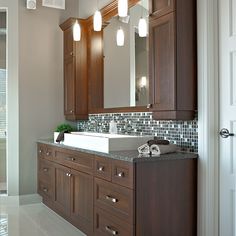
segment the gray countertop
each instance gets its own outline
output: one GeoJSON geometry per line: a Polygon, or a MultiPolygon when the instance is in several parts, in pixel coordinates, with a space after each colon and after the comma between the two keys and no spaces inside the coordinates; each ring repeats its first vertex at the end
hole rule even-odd
{"type": "Polygon", "coordinates": [[[165,154],[158,156],[140,156],[137,150],[127,151],[112,151],[108,153],[98,152],[85,149],[82,149],[65,145],[63,144],[54,143],[53,140],[49,139],[45,140],[38,140],[38,143],[50,145],[71,150],[82,152],[99,156],[106,157],[118,160],[126,161],[131,162],[137,162],[163,160],[176,160],[187,159],[198,158],[198,154],[194,153],[186,152],[179,152],[167,154],[165,154]]]}

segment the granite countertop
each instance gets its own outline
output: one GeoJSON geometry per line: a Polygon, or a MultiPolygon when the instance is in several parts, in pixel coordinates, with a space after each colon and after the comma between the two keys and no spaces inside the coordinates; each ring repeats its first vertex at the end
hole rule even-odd
{"type": "Polygon", "coordinates": [[[50,145],[61,148],[82,152],[99,156],[106,157],[118,160],[126,161],[131,162],[137,162],[163,160],[172,160],[191,159],[198,158],[198,154],[194,153],[186,152],[180,152],[165,154],[158,156],[140,156],[137,150],[127,151],[112,151],[108,153],[99,152],[90,150],[73,147],[62,144],[56,143],[51,139],[44,139],[42,140],[38,140],[38,143],[50,145]]]}

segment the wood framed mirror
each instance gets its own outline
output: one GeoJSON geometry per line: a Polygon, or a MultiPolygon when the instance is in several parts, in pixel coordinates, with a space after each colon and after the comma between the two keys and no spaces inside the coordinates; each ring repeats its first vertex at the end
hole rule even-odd
{"type": "Polygon", "coordinates": [[[119,19],[118,14],[118,1],[116,0],[107,5],[101,10],[103,21],[103,26],[102,31],[96,33],[93,29],[93,16],[88,18],[88,88],[89,114],[100,113],[133,112],[143,112],[148,111],[147,105],[149,100],[148,63],[148,38],[139,38],[137,31],[138,22],[141,16],[148,17],[148,0],[129,0],[129,17],[125,19],[119,19]],[[116,31],[121,26],[125,33],[125,44],[123,48],[116,45],[116,31]]]}

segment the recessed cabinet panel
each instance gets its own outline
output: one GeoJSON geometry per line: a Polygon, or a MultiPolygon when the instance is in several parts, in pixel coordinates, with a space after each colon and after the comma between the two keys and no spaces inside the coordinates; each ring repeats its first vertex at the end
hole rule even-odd
{"type": "Polygon", "coordinates": [[[73,56],[71,56],[67,58],[64,63],[64,105],[65,109],[64,111],[65,115],[73,115],[75,111],[75,76],[74,61],[73,56]]]}
{"type": "Polygon", "coordinates": [[[151,85],[152,90],[150,99],[153,105],[152,109],[165,110],[175,110],[175,49],[174,26],[174,14],[172,13],[162,17],[150,22],[150,55],[151,67],[152,87],[151,85]]]}
{"type": "Polygon", "coordinates": [[[69,29],[65,30],[64,33],[64,59],[68,59],[66,58],[73,56],[74,52],[75,41],[74,43],[73,38],[73,32],[70,27],[69,29]]]}
{"type": "Polygon", "coordinates": [[[60,212],[62,214],[69,217],[70,213],[70,169],[62,166],[60,165],[55,165],[55,202],[54,202],[56,207],[60,212]]]}
{"type": "Polygon", "coordinates": [[[86,232],[92,232],[93,222],[93,177],[90,175],[86,174],[76,171],[73,170],[71,173],[71,217],[72,219],[79,228],[86,232]]]}
{"type": "Polygon", "coordinates": [[[175,9],[175,0],[149,0],[151,15],[156,15],[154,16],[159,17],[174,11],[175,9]]]}

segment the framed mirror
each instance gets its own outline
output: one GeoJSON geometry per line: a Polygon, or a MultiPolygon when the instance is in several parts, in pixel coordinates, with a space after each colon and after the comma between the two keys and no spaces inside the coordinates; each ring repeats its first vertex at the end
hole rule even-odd
{"type": "Polygon", "coordinates": [[[139,32],[139,22],[141,18],[145,19],[148,25],[148,17],[149,13],[148,8],[148,0],[136,1],[129,1],[129,10],[128,17],[120,18],[117,14],[117,1],[112,2],[102,9],[103,20],[104,24],[102,32],[94,32],[91,25],[89,33],[90,45],[90,70],[89,81],[90,97],[89,107],[90,113],[103,112],[118,112],[147,111],[147,105],[149,101],[148,46],[148,34],[144,37],[140,37],[139,32]],[[122,30],[124,34],[124,43],[122,46],[118,46],[117,39],[117,30],[122,30]]]}
{"type": "Polygon", "coordinates": [[[144,4],[145,1],[140,1],[139,3],[129,9],[129,17],[121,18],[117,16],[112,17],[107,25],[103,30],[103,36],[104,70],[104,108],[133,107],[142,106],[146,106],[148,102],[149,89],[148,84],[148,47],[147,37],[140,37],[138,27],[140,18],[146,18],[148,14],[148,10],[144,4]],[[122,47],[117,45],[117,36],[119,30],[123,32],[124,40],[122,47]]]}

